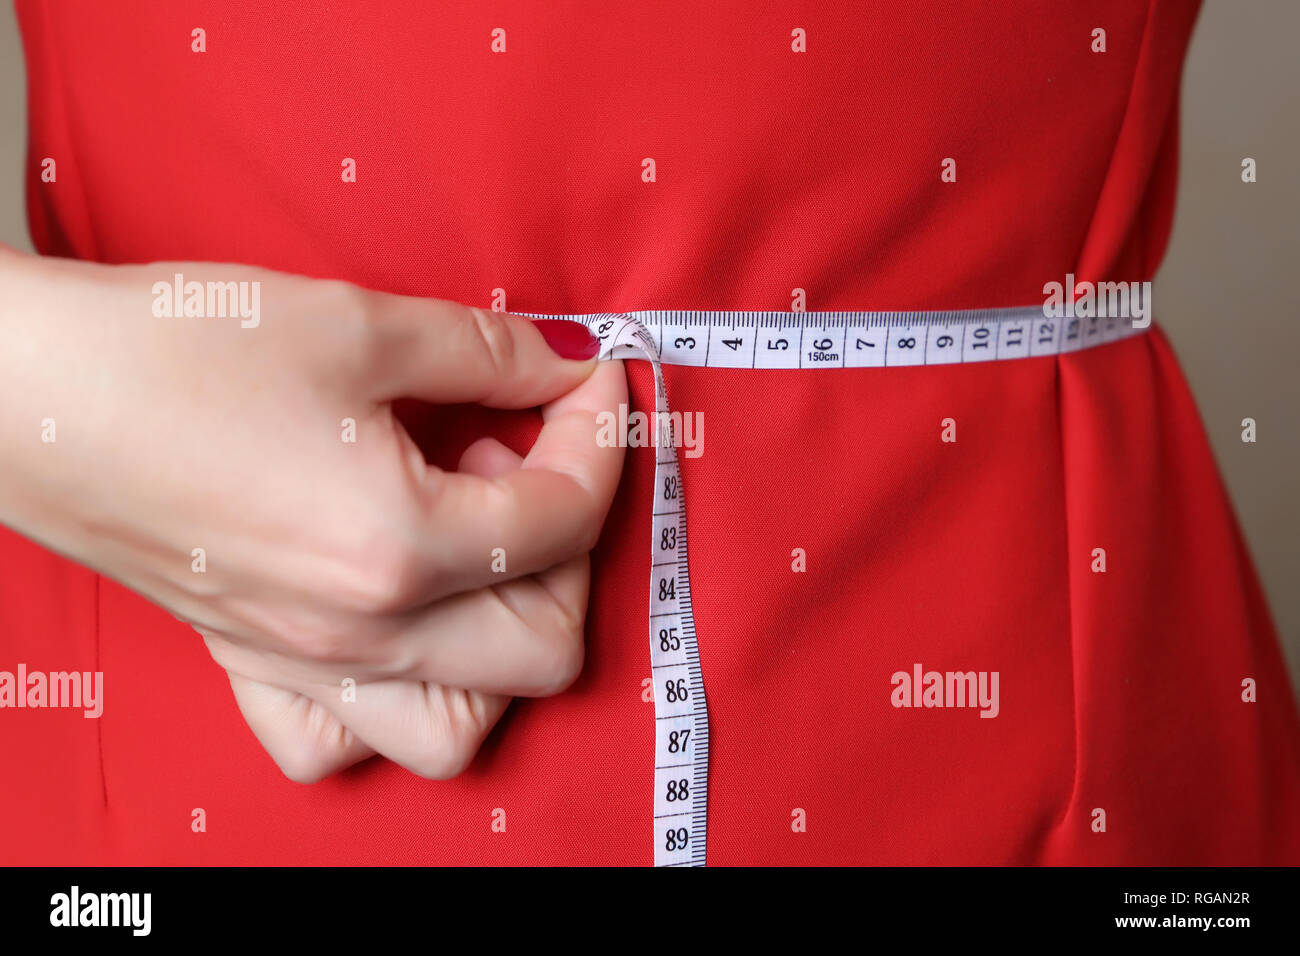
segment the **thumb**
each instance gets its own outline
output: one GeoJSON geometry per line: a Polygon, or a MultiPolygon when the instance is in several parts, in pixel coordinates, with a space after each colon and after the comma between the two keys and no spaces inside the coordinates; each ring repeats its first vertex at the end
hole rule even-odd
{"type": "Polygon", "coordinates": [[[367,368],[367,391],[376,402],[408,397],[441,404],[474,403],[501,408],[524,408],[542,405],[574,389],[593,372],[600,342],[583,324],[565,320],[531,320],[523,317],[449,302],[376,293],[372,329],[377,341],[367,368]]]}

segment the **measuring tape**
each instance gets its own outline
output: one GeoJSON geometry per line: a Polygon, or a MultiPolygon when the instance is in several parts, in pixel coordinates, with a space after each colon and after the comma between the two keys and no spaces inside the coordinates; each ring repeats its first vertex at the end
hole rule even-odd
{"type": "Polygon", "coordinates": [[[835,369],[956,364],[1058,355],[1116,341],[1141,332],[1129,319],[1114,317],[1045,317],[1042,305],[1017,308],[934,312],[804,312],[650,311],[572,315],[520,314],[535,318],[563,319],[584,324],[601,340],[600,359],[647,359],[653,366],[656,392],[655,427],[664,429],[656,444],[649,610],[649,628],[655,724],[654,815],[654,861],[656,866],[702,866],[706,860],[709,730],[705,692],[691,601],[685,502],[662,367],[666,365],[750,369],[835,369]]]}

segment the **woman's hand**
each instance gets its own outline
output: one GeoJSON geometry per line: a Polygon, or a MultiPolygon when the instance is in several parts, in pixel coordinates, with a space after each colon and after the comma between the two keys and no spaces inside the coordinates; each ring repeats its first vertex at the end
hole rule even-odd
{"type": "Polygon", "coordinates": [[[564,690],[581,669],[589,558],[622,471],[622,449],[597,445],[595,413],[627,401],[622,364],[558,358],[535,325],[519,317],[245,267],[195,263],[101,266],[0,252],[0,521],[139,592],[195,627],[230,678],[237,701],[255,734],[288,777],[312,782],[377,751],[425,777],[448,778],[465,767],[513,695],[548,695],[564,690]],[[394,416],[391,402],[400,397],[508,408],[543,407],[544,427],[526,459],[488,438],[470,447],[454,474],[430,467],[394,416]],[[260,282],[260,319],[156,317],[154,283],[171,283],[176,272],[188,282],[260,282]],[[494,569],[494,548],[504,550],[506,572],[494,569]],[[355,701],[344,701],[347,678],[356,682],[355,701]],[[347,418],[355,422],[355,441],[345,441],[347,418]]]}

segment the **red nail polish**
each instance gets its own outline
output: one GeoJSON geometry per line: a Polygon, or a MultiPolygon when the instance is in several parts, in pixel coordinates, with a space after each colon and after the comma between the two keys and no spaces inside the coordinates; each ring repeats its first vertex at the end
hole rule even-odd
{"type": "Polygon", "coordinates": [[[554,352],[563,358],[577,360],[586,360],[596,356],[600,348],[600,342],[585,325],[573,321],[557,319],[533,319],[533,323],[554,352]]]}

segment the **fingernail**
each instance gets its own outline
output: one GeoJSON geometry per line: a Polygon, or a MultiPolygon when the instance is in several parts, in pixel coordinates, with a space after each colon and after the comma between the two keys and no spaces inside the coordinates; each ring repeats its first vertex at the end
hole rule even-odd
{"type": "Polygon", "coordinates": [[[591,359],[598,354],[600,347],[599,339],[594,336],[586,326],[578,322],[559,319],[536,319],[532,322],[554,352],[564,359],[583,360],[591,359]]]}

